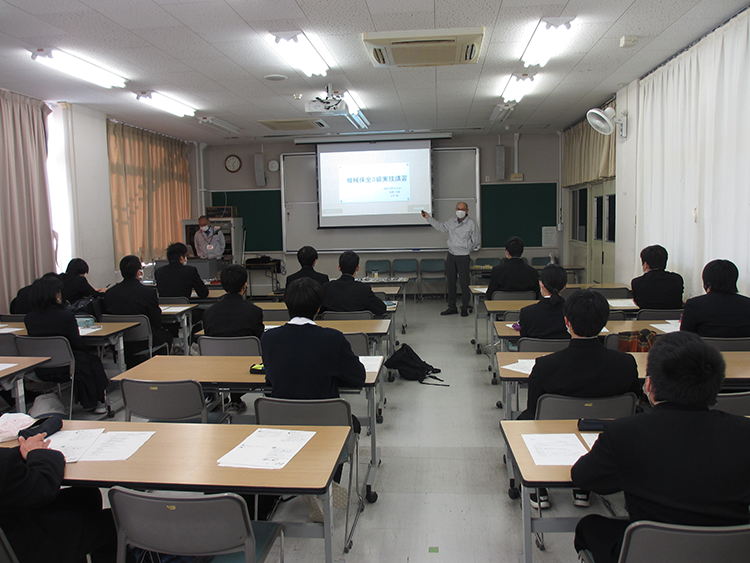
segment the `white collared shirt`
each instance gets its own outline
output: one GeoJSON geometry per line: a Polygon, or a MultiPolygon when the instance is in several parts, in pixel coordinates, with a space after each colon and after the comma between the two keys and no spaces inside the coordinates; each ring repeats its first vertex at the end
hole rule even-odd
{"type": "Polygon", "coordinates": [[[309,318],[296,316],[298,317],[296,317],[292,318],[287,324],[298,325],[304,325],[308,324],[317,326],[315,322],[309,318]]]}

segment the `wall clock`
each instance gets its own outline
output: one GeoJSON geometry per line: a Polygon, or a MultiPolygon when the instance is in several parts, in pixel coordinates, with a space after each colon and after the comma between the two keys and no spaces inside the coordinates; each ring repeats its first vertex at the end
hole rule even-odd
{"type": "Polygon", "coordinates": [[[242,164],[240,158],[235,155],[229,155],[225,160],[225,166],[226,170],[232,173],[236,172],[240,169],[242,164]]]}

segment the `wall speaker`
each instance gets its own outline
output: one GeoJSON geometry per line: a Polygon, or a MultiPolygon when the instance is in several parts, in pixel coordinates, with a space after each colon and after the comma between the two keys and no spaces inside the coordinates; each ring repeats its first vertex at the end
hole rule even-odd
{"type": "Polygon", "coordinates": [[[254,167],[256,184],[258,187],[262,187],[266,186],[266,182],[264,161],[264,157],[263,153],[258,153],[254,155],[254,167]]]}

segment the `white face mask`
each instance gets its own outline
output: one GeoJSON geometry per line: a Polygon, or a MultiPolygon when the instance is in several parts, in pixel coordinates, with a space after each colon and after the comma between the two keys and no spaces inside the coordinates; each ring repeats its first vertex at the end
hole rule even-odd
{"type": "Polygon", "coordinates": [[[201,231],[206,232],[209,230],[209,225],[205,225],[200,227],[201,231]]]}
{"type": "Polygon", "coordinates": [[[456,210],[456,215],[458,219],[462,219],[466,216],[466,212],[462,210],[456,210]]]}

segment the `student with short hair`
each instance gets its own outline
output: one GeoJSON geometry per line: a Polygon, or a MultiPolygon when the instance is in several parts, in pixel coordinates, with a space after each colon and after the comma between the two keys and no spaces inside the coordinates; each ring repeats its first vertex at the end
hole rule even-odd
{"type": "Polygon", "coordinates": [[[539,287],[542,297],[539,302],[521,309],[519,321],[520,327],[520,337],[547,339],[566,339],[571,338],[565,323],[564,310],[565,300],[560,294],[565,288],[567,284],[567,272],[559,265],[547,265],[541,272],[539,287]]]}
{"type": "Polygon", "coordinates": [[[205,299],[209,294],[208,290],[195,267],[187,265],[188,248],[185,244],[178,242],[168,245],[167,254],[168,264],[157,269],[154,274],[157,285],[157,289],[160,297],[185,297],[190,298],[194,289],[199,299],[205,299]]]}
{"type": "Polygon", "coordinates": [[[713,260],[704,267],[702,274],[705,295],[690,298],[685,304],[681,324],[681,331],[694,332],[703,337],[731,338],[750,337],[750,298],[739,294],[737,287],[739,272],[735,264],[728,260],[713,260]]]}
{"type": "Polygon", "coordinates": [[[72,258],[67,266],[66,272],[60,275],[63,282],[63,300],[71,304],[85,297],[93,297],[102,295],[103,292],[92,287],[85,276],[89,273],[89,267],[86,261],[80,258],[72,258]]]}
{"type": "Polygon", "coordinates": [[[524,242],[520,237],[514,236],[508,239],[505,246],[507,259],[492,269],[489,286],[486,293],[487,299],[491,300],[493,293],[497,291],[533,291],[537,299],[539,298],[539,275],[533,267],[524,263],[521,258],[524,248],[524,242]]]}
{"type": "Polygon", "coordinates": [[[293,274],[287,276],[286,283],[288,285],[292,282],[303,277],[308,277],[314,279],[323,285],[329,281],[329,277],[325,274],[317,272],[314,268],[318,260],[318,253],[316,249],[311,246],[302,246],[297,253],[297,259],[301,266],[300,270],[293,274]]]}
{"type": "Polygon", "coordinates": [[[359,269],[360,258],[354,251],[344,251],[339,258],[339,269],[342,274],[340,278],[331,281],[323,286],[325,297],[321,311],[358,311],[369,310],[376,316],[383,316],[386,311],[386,304],[375,295],[369,285],[356,281],[354,276],[359,269]]]}
{"type": "Polygon", "coordinates": [[[580,520],[576,528],[575,547],[577,551],[589,550],[597,563],[617,563],[625,529],[633,521],[645,520],[690,526],[724,526],[747,525],[750,520],[750,420],[708,408],[715,403],[725,376],[725,363],[720,352],[694,334],[678,332],[660,336],[648,354],[645,392],[653,408],[652,412],[606,422],[603,431],[588,454],[580,458],[571,471],[573,484],[604,495],[624,491],[629,519],[611,519],[598,515],[589,515],[580,520]]]}
{"type": "Polygon", "coordinates": [[[642,265],[643,275],[635,278],[630,282],[634,301],[642,309],[679,309],[683,307],[682,296],[684,289],[684,281],[680,274],[666,271],[668,256],[667,250],[659,245],[651,245],[643,249],[640,254],[642,265]]]}

